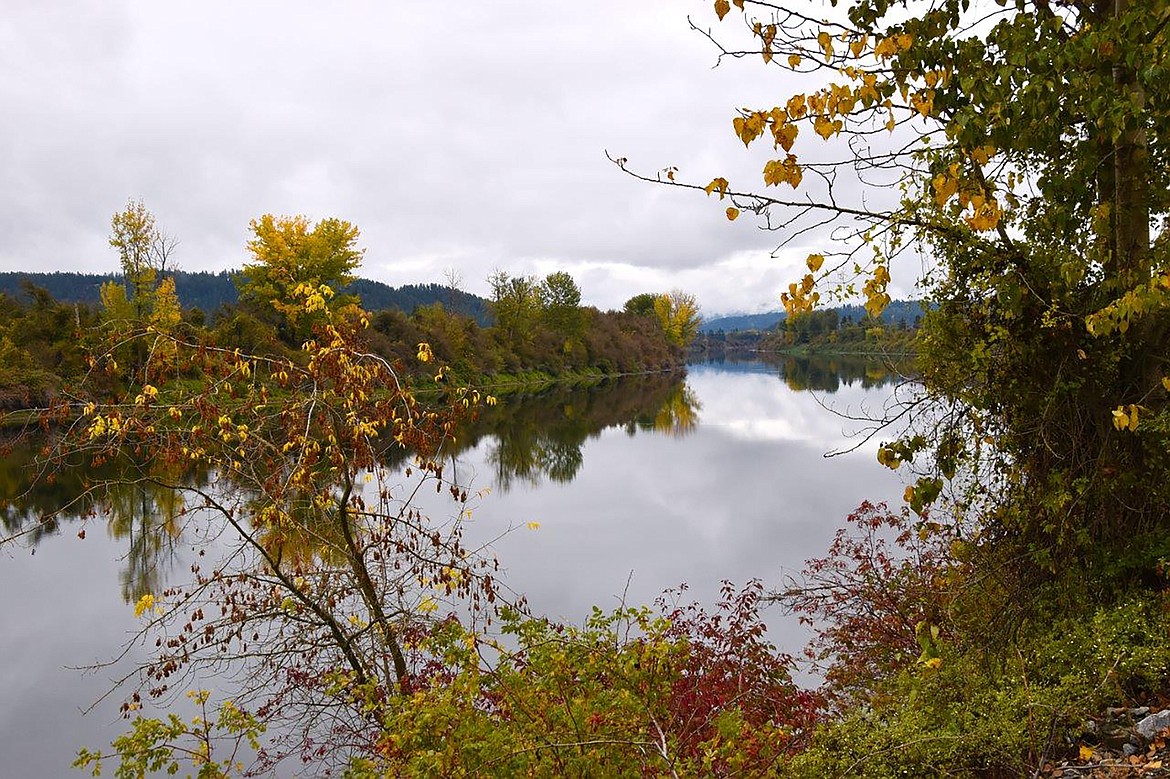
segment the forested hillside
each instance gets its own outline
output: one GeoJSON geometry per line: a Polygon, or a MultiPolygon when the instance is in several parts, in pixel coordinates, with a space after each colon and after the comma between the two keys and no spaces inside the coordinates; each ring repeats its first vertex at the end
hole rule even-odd
{"type": "MultiPolygon", "coordinates": [[[[410,314],[420,307],[440,303],[451,311],[472,317],[482,326],[488,326],[490,318],[486,299],[472,294],[435,283],[415,284],[393,287],[380,282],[358,278],[340,292],[358,295],[366,308],[372,311],[391,309],[410,314]]],[[[86,274],[70,272],[0,272],[0,292],[18,300],[26,295],[26,284],[30,283],[47,291],[52,298],[63,303],[78,302],[96,304],[100,301],[100,290],[104,283],[124,280],[123,274],[86,274]]],[[[231,271],[211,272],[174,271],[168,274],[174,278],[176,293],[185,308],[197,308],[208,314],[214,313],[220,306],[231,306],[237,302],[238,292],[231,271]]]]}
{"type": "MultiPolygon", "coordinates": [[[[743,314],[722,316],[704,320],[700,326],[700,332],[705,333],[749,331],[764,331],[777,328],[787,318],[786,311],[773,311],[756,314],[743,314]]],[[[924,310],[922,301],[892,300],[879,315],[879,320],[885,325],[916,327],[921,320],[924,310]]],[[[864,306],[856,304],[827,307],[823,310],[835,311],[841,321],[862,322],[868,316],[864,306]]]]}

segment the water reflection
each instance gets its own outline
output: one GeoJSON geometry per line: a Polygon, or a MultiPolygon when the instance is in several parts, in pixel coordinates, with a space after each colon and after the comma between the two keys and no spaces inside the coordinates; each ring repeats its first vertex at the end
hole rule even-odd
{"type": "MultiPolygon", "coordinates": [[[[125,545],[119,575],[122,599],[132,602],[165,586],[167,572],[174,567],[187,508],[179,491],[167,485],[202,486],[214,481],[210,473],[158,463],[136,463],[127,458],[103,463],[77,462],[71,467],[47,471],[38,461],[40,443],[24,439],[4,442],[0,464],[0,518],[6,539],[34,547],[62,531],[64,525],[78,518],[105,515],[109,536],[125,545]]],[[[519,484],[535,486],[545,481],[565,485],[576,478],[585,464],[584,445],[612,427],[632,437],[642,433],[680,438],[696,432],[703,406],[693,388],[678,374],[656,374],[611,381],[588,387],[555,387],[537,394],[511,396],[495,407],[486,407],[478,420],[464,429],[448,452],[454,456],[483,446],[493,489],[504,493],[519,484]]],[[[778,377],[789,390],[831,392],[854,385],[869,391],[901,378],[898,368],[847,355],[827,358],[781,356],[755,361],[719,360],[696,367],[696,376],[706,372],[768,374],[778,377]]],[[[320,529],[294,522],[265,536],[265,545],[285,559],[309,562],[319,553],[320,529]]],[[[404,464],[410,455],[400,450],[385,453],[388,465],[404,464]]],[[[788,415],[777,424],[790,425],[796,418],[788,415]]]]}
{"type": "Polygon", "coordinates": [[[703,363],[725,372],[770,372],[780,378],[789,389],[796,392],[813,391],[831,394],[845,387],[858,386],[866,390],[877,389],[901,380],[914,372],[914,360],[903,355],[886,358],[869,355],[838,354],[828,355],[805,355],[763,354],[757,359],[748,360],[724,359],[703,363]]]}
{"type": "Polygon", "coordinates": [[[700,407],[697,399],[682,377],[676,374],[657,374],[622,379],[586,388],[557,387],[536,395],[514,397],[488,411],[460,439],[456,454],[475,447],[487,438],[487,459],[493,470],[493,487],[504,492],[517,483],[538,484],[545,479],[558,483],[567,483],[576,476],[583,464],[582,445],[608,428],[621,427],[631,436],[640,431],[682,436],[697,429],[700,407]]]}
{"type": "MultiPolygon", "coordinates": [[[[210,482],[206,470],[155,462],[138,463],[128,457],[99,463],[76,456],[73,462],[50,469],[42,460],[43,441],[12,437],[0,446],[0,520],[4,529],[3,543],[21,543],[34,549],[78,520],[100,515],[105,517],[108,537],[125,544],[120,579],[122,599],[131,603],[146,593],[161,590],[176,559],[185,507],[181,492],[170,485],[202,486],[210,482]]],[[[77,532],[84,538],[84,529],[77,532]]]]}
{"type": "MultiPolygon", "coordinates": [[[[686,580],[695,599],[709,603],[723,580],[756,577],[777,585],[781,569],[798,570],[804,559],[822,555],[839,521],[863,500],[897,499],[904,486],[868,452],[825,461],[821,455],[841,442],[842,423],[808,392],[793,392],[793,385],[837,392],[835,403],[882,403],[881,368],[855,370],[853,361],[840,359],[835,380],[826,366],[787,367],[787,360],[694,366],[686,384],[671,376],[647,376],[579,390],[556,389],[534,396],[509,398],[460,434],[460,475],[480,473],[496,490],[481,501],[469,526],[469,542],[489,543],[507,569],[507,584],[529,595],[535,611],[579,622],[593,604],[644,603],[686,580]],[[540,529],[526,530],[528,520],[540,521],[540,529]]],[[[76,711],[101,695],[112,673],[86,677],[62,671],[106,655],[139,626],[122,600],[170,585],[208,540],[177,533],[196,518],[197,507],[174,502],[161,488],[180,476],[127,463],[84,464],[52,474],[35,469],[36,446],[27,442],[0,454],[0,517],[5,537],[19,536],[18,543],[0,546],[0,590],[11,594],[0,610],[0,653],[8,662],[0,674],[0,731],[8,734],[6,760],[13,776],[67,776],[76,745],[106,743],[123,729],[116,715],[81,718],[76,711]],[[109,508],[110,539],[75,517],[100,517],[109,508]],[[130,482],[112,492],[93,494],[89,488],[127,478],[130,482]],[[91,528],[90,540],[75,539],[82,526],[91,528]]],[[[309,526],[305,535],[269,539],[287,558],[318,554],[308,538],[319,530],[309,526]]],[[[789,652],[803,644],[796,628],[779,625],[774,640],[789,652]]],[[[212,473],[192,473],[182,477],[228,490],[212,473]]],[[[434,517],[450,508],[449,498],[430,492],[434,517]]]]}

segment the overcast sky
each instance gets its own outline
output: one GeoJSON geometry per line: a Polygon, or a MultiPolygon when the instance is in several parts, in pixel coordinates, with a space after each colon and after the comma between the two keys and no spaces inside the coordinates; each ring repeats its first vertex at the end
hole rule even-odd
{"type": "Polygon", "coordinates": [[[175,258],[185,271],[237,268],[244,262],[249,220],[264,213],[341,217],[359,225],[366,254],[360,275],[392,284],[441,282],[454,271],[466,290],[484,295],[491,270],[540,275],[565,269],[577,279],[587,303],[613,309],[638,292],[681,288],[696,295],[706,315],[771,309],[812,246],[796,245],[772,259],[777,239],[745,216],[732,225],[715,198],[634,181],[605,160],[606,149],[647,174],[675,164],[686,179],[704,183],[719,175],[754,183],[765,155],[745,151],[730,129],[735,106],[771,104],[788,95],[781,70],[746,61],[716,67],[712,44],[688,28],[687,14],[705,26],[716,24],[709,0],[593,0],[588,3],[511,0],[435,3],[428,0],[277,1],[222,0],[6,0],[0,33],[0,270],[117,270],[117,255],[106,245],[110,217],[131,198],[144,200],[162,228],[181,241],[175,258]]]}

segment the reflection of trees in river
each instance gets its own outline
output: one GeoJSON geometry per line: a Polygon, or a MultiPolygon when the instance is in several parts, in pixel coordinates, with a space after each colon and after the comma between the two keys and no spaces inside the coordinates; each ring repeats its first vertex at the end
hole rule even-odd
{"type": "Polygon", "coordinates": [[[537,483],[546,478],[559,483],[572,481],[583,463],[582,446],[587,439],[610,427],[624,427],[632,434],[637,428],[681,435],[697,427],[699,404],[681,376],[674,374],[655,374],[626,378],[586,388],[557,387],[535,395],[510,398],[485,414],[460,440],[464,447],[474,446],[487,435],[493,437],[487,459],[495,468],[495,487],[505,491],[518,481],[537,483]]]}
{"type": "Polygon", "coordinates": [[[828,393],[836,392],[843,386],[858,384],[865,389],[878,388],[897,381],[913,371],[913,359],[904,357],[887,359],[879,356],[861,355],[769,355],[763,358],[763,362],[773,368],[780,379],[793,391],[816,391],[828,393]]]}
{"type": "Polygon", "coordinates": [[[20,542],[33,547],[75,521],[103,514],[110,537],[127,543],[120,579],[123,598],[131,603],[147,592],[158,592],[174,559],[186,509],[180,492],[171,486],[180,483],[196,486],[208,483],[207,473],[160,463],[134,463],[127,458],[99,463],[78,461],[70,467],[47,470],[37,457],[42,442],[30,440],[5,441],[0,459],[0,520],[4,528],[3,543],[20,542]]]}
{"type": "MultiPolygon", "coordinates": [[[[171,483],[208,484],[212,475],[158,464],[143,465],[130,462],[81,463],[49,473],[36,465],[37,441],[23,440],[4,445],[0,465],[0,518],[6,539],[18,538],[33,547],[46,536],[61,532],[63,522],[106,513],[110,536],[128,543],[121,577],[123,597],[132,602],[145,593],[160,590],[164,574],[174,558],[186,508],[171,483]]],[[[697,428],[700,406],[693,392],[678,374],[653,374],[607,382],[587,388],[558,386],[537,394],[511,396],[497,406],[484,408],[481,417],[459,435],[454,455],[488,438],[488,460],[495,469],[495,488],[506,490],[518,482],[538,483],[545,478],[560,483],[572,481],[583,464],[582,445],[608,427],[621,427],[631,436],[640,431],[682,436],[697,428]]],[[[764,362],[794,391],[812,390],[828,392],[857,383],[866,388],[882,386],[899,378],[901,371],[864,357],[844,355],[829,357],[772,357],[764,362]]],[[[310,559],[317,553],[321,529],[307,521],[294,522],[264,540],[287,559],[310,559]]],[[[410,455],[397,447],[383,454],[387,467],[405,466],[410,455]]],[[[295,504],[286,507],[292,519],[298,516],[295,504]]],[[[744,368],[759,370],[757,362],[744,364],[744,368]]]]}
{"type": "MultiPolygon", "coordinates": [[[[49,472],[36,462],[42,442],[28,438],[6,442],[0,461],[0,519],[7,542],[20,542],[33,547],[46,537],[63,531],[64,526],[79,519],[105,515],[109,536],[127,543],[121,578],[122,595],[129,603],[163,588],[166,574],[176,559],[179,539],[189,508],[172,485],[203,486],[211,482],[213,475],[161,463],[135,463],[127,459],[96,464],[79,460],[73,466],[49,472]]],[[[488,458],[495,468],[495,487],[506,490],[519,480],[536,483],[546,478],[556,482],[570,482],[583,465],[582,444],[608,427],[623,426],[632,433],[638,429],[682,435],[698,425],[698,403],[680,375],[656,374],[608,382],[592,387],[555,387],[539,394],[511,396],[497,406],[485,408],[482,417],[460,435],[454,453],[477,445],[484,437],[490,438],[488,458]]],[[[262,542],[285,560],[306,562],[318,555],[324,530],[311,520],[312,510],[299,511],[295,501],[284,508],[290,521],[266,533],[262,542]]],[[[405,466],[411,455],[394,446],[383,454],[388,467],[405,466]]]]}
{"type": "MultiPolygon", "coordinates": [[[[127,542],[127,549],[120,577],[123,598],[128,602],[134,602],[144,594],[160,591],[168,571],[176,557],[177,543],[182,530],[181,519],[185,512],[185,505],[181,494],[176,490],[150,478],[131,482],[111,482],[103,488],[106,494],[104,505],[108,517],[107,530],[112,537],[127,542]]],[[[164,484],[176,483],[168,478],[164,484]]]]}

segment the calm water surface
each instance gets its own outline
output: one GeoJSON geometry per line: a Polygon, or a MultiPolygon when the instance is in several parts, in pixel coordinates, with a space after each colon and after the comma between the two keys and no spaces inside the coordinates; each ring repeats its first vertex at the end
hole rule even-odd
{"type": "MultiPolygon", "coordinates": [[[[875,462],[876,440],[847,455],[826,459],[823,454],[850,444],[846,436],[861,426],[833,412],[878,412],[893,393],[892,375],[857,361],[789,361],[781,364],[731,363],[690,366],[685,388],[660,377],[582,392],[557,391],[510,403],[467,435],[454,467],[460,481],[491,490],[476,502],[467,538],[491,545],[507,572],[508,586],[526,594],[533,611],[577,622],[594,606],[649,602],[685,582],[689,598],[711,604],[725,578],[740,584],[755,577],[772,587],[800,569],[805,559],[822,554],[842,519],[864,499],[896,501],[904,488],[897,476],[875,462]]],[[[0,777],[79,777],[69,766],[79,746],[100,747],[124,730],[116,695],[82,715],[145,650],[131,645],[123,662],[92,672],[74,670],[113,657],[132,639],[134,599],[167,579],[181,580],[200,542],[187,534],[148,532],[125,523],[115,529],[90,520],[84,540],[76,536],[83,524],[64,522],[54,531],[0,546],[0,750],[0,777]]],[[[788,652],[799,651],[806,636],[790,618],[769,613],[772,640],[788,652]]],[[[14,492],[16,462],[10,462],[0,489],[14,492]]],[[[5,534],[20,526],[19,508],[8,507],[5,534]]],[[[427,508],[444,513],[450,506],[438,502],[427,508]]]]}

